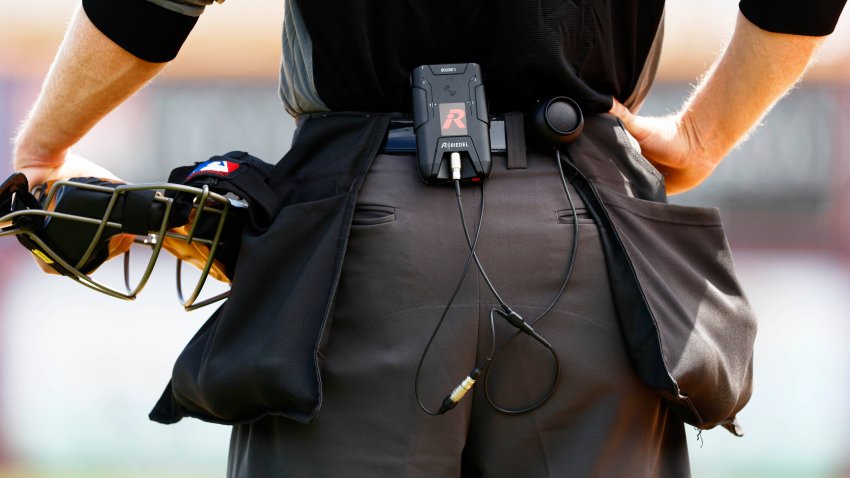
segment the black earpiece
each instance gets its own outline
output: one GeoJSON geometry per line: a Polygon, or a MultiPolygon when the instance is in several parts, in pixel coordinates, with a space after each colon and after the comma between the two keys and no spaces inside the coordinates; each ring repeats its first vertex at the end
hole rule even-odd
{"type": "Polygon", "coordinates": [[[583,115],[579,106],[574,100],[563,96],[559,96],[540,101],[530,119],[532,123],[532,128],[541,140],[551,144],[567,144],[578,138],[582,132],[584,124],[583,115]]]}

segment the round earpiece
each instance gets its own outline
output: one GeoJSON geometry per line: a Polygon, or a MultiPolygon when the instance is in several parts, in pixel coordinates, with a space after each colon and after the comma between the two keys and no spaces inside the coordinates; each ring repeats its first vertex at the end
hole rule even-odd
{"type": "Polygon", "coordinates": [[[542,139],[553,144],[565,144],[574,141],[582,132],[584,123],[581,109],[575,101],[567,97],[559,96],[541,102],[536,109],[532,119],[535,130],[542,139]]]}

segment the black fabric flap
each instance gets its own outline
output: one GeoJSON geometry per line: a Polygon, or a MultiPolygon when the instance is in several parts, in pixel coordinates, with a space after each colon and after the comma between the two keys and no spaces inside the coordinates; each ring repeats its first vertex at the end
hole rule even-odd
{"type": "Polygon", "coordinates": [[[322,394],[318,358],[325,336],[345,252],[357,195],[386,132],[389,117],[380,115],[332,114],[312,118],[301,124],[293,148],[275,167],[268,183],[282,205],[267,230],[245,228],[231,291],[227,301],[189,343],[176,362],[170,386],[151,413],[151,420],[171,424],[186,415],[210,422],[233,424],[252,421],[267,415],[284,416],[300,422],[310,422],[321,406],[322,394]]]}
{"type": "Polygon", "coordinates": [[[749,400],[752,389],[752,356],[755,331],[755,317],[736,278],[731,255],[717,210],[667,204],[661,175],[629,144],[631,140],[616,119],[604,116],[591,118],[584,136],[567,150],[569,176],[599,228],[616,307],[626,347],[640,377],[664,398],[671,410],[686,422],[703,429],[722,425],[734,433],[740,433],[740,426],[731,426],[735,416],[749,400]]]}

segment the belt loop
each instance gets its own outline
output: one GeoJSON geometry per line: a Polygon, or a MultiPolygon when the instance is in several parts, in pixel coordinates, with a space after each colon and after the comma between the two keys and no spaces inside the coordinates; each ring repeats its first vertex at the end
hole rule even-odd
{"type": "Polygon", "coordinates": [[[518,112],[504,113],[505,127],[505,135],[507,154],[507,169],[527,169],[526,147],[523,114],[518,112]]]}

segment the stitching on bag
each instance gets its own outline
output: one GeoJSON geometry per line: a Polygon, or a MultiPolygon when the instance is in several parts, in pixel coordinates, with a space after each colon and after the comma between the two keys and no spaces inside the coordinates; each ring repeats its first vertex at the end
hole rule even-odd
{"type": "Polygon", "coordinates": [[[615,186],[622,187],[626,185],[631,185],[631,181],[624,177],[623,176],[622,181],[613,180],[609,178],[600,176],[588,175],[586,178],[595,182],[602,182],[610,184],[615,186]]]}
{"type": "Polygon", "coordinates": [[[637,212],[626,207],[608,202],[604,202],[605,205],[626,211],[634,215],[650,221],[675,225],[702,227],[720,227],[723,225],[719,223],[691,222],[670,220],[653,217],[637,212]]]}
{"type": "Polygon", "coordinates": [[[664,182],[664,177],[642,154],[637,151],[632,143],[627,139],[631,136],[622,121],[616,117],[619,128],[623,134],[627,136],[626,146],[627,152],[637,164],[659,182],[664,182]]]}

